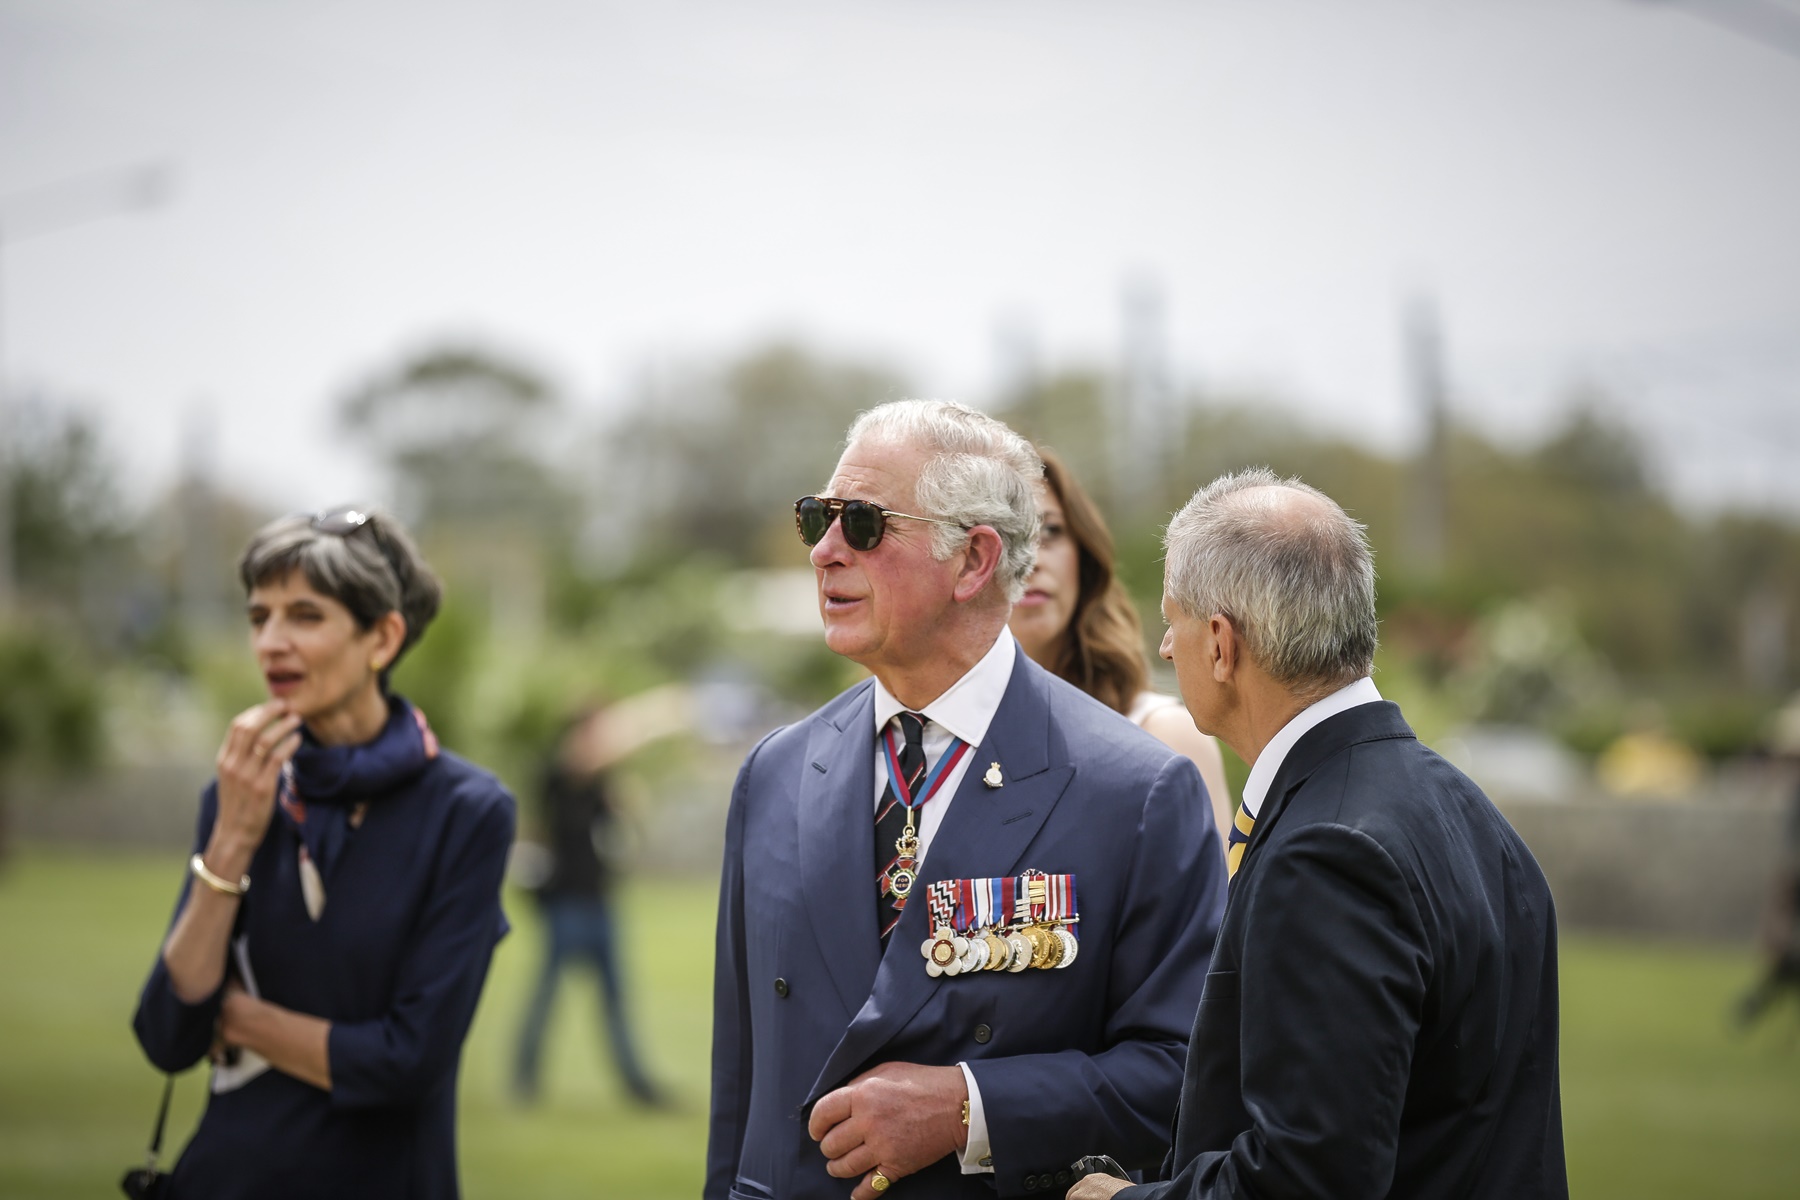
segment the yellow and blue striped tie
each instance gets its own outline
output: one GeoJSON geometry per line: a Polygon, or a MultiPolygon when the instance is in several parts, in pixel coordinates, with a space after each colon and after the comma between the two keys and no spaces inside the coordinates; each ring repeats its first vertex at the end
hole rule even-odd
{"type": "Polygon", "coordinates": [[[1228,869],[1228,878],[1235,876],[1245,853],[1249,837],[1255,823],[1255,818],[1245,808],[1240,807],[1237,812],[1228,839],[1226,849],[1226,858],[1228,869]]]}

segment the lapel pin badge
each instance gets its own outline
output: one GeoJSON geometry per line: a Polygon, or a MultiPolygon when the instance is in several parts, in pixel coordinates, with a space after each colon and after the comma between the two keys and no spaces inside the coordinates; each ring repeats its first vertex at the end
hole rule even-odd
{"type": "Polygon", "coordinates": [[[988,788],[998,788],[1002,786],[1004,781],[1002,776],[1000,764],[996,762],[992,762],[983,777],[983,781],[988,788]]]}

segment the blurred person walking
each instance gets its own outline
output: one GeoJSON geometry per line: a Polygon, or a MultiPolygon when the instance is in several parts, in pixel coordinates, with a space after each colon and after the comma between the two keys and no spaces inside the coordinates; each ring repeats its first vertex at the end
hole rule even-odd
{"type": "Polygon", "coordinates": [[[1252,765],[1228,855],[1230,898],[1190,1041],[1173,1147],[1160,1182],[1141,1185],[1091,1173],[1068,1193],[1070,1200],[1343,1197],[1567,1198],[1560,1106],[1556,938],[1553,903],[1542,873],[1521,839],[1472,781],[1424,747],[1370,678],[1377,639],[1374,566],[1363,529],[1321,492],[1261,469],[1218,478],[1175,515],[1166,532],[1163,657],[1174,663],[1183,700],[1200,728],[1215,733],[1252,765]]]}
{"type": "Polygon", "coordinates": [[[549,854],[548,873],[536,890],[545,914],[545,957],[520,1033],[513,1073],[514,1093],[527,1104],[539,1098],[543,1043],[559,982],[572,961],[584,960],[594,966],[600,991],[603,1030],[615,1065],[632,1100],[649,1107],[666,1106],[668,1098],[646,1073],[627,1017],[626,986],[613,901],[617,870],[620,815],[610,774],[612,767],[651,740],[687,729],[690,721],[684,688],[670,687],[610,706],[590,705],[575,713],[559,736],[541,774],[542,821],[549,854]]]}
{"type": "Polygon", "coordinates": [[[422,635],[439,607],[440,583],[394,519],[354,508],[272,521],[253,537],[240,560],[253,652],[271,698],[233,720],[217,757],[217,777],[202,794],[194,849],[169,930],[139,1001],[133,1027],[148,1058],[173,1073],[213,1055],[212,1091],[199,1125],[168,1180],[175,1198],[456,1197],[455,1102],[460,1052],[497,943],[508,929],[499,891],[515,822],[514,800],[492,776],[440,747],[421,712],[387,688],[391,670],[422,635]]]}
{"type": "Polygon", "coordinates": [[[872,1200],[879,1194],[974,1198],[1060,1191],[1071,1181],[1070,1147],[1096,1146],[1137,1167],[1153,1165],[1165,1151],[1184,1049],[1223,905],[1224,866],[1195,766],[1023,654],[1005,626],[1034,562],[1040,460],[1029,443],[999,422],[958,404],[902,400],[860,415],[824,494],[795,502],[796,526],[811,555],[827,646],[874,674],[801,721],[768,735],[744,761],[729,806],[716,947],[712,1103],[705,1196],[710,1200],[872,1200]]]}
{"type": "Polygon", "coordinates": [[[1098,509],[1080,483],[1055,453],[1039,446],[1045,475],[1036,492],[1041,523],[1036,563],[1008,624],[1021,646],[1034,661],[1114,709],[1172,749],[1194,761],[1202,776],[1221,843],[1228,838],[1235,807],[1230,798],[1222,755],[1215,739],[1199,732],[1178,698],[1148,690],[1148,668],[1137,609],[1114,573],[1113,539],[1098,509]]]}
{"type": "Polygon", "coordinates": [[[1782,856],[1771,887],[1760,939],[1766,965],[1759,980],[1737,1001],[1733,1016],[1738,1027],[1748,1029],[1785,993],[1800,1002],[1800,695],[1796,695],[1777,715],[1770,745],[1771,755],[1788,770],[1788,797],[1782,856]]]}

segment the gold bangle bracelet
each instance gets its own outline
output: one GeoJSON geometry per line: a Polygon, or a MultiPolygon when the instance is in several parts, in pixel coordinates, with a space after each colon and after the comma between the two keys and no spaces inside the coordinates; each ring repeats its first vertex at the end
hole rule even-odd
{"type": "Polygon", "coordinates": [[[248,891],[251,881],[248,875],[243,876],[239,882],[235,884],[213,873],[206,865],[201,853],[196,852],[192,857],[189,865],[192,874],[208,887],[219,893],[236,897],[241,897],[248,891]]]}

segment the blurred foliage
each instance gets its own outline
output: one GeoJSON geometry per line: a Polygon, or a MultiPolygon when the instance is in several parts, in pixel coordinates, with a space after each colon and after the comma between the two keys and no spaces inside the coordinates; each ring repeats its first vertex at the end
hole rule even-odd
{"type": "MultiPolygon", "coordinates": [[[[676,680],[744,683],[802,711],[860,676],[799,622],[765,626],[749,595],[763,572],[808,570],[792,527],[791,500],[824,484],[857,412],[910,391],[900,373],[879,363],[780,341],[713,364],[649,372],[602,417],[584,417],[548,376],[518,357],[460,343],[431,347],[373,370],[340,400],[341,423],[392,470],[402,512],[447,584],[443,614],[396,674],[395,687],[420,703],[447,744],[519,781],[571,708],[676,680]]],[[[1173,397],[1152,444],[1132,451],[1122,442],[1121,382],[1106,370],[1079,367],[1036,378],[995,399],[995,413],[1061,453],[1107,513],[1117,539],[1119,575],[1139,603],[1149,652],[1160,635],[1161,527],[1197,486],[1226,471],[1259,464],[1320,486],[1367,526],[1379,563],[1383,687],[1403,695],[1414,722],[1440,730],[1471,719],[1535,725],[1590,755],[1634,726],[1650,704],[1672,733],[1713,757],[1753,747],[1768,714],[1800,680],[1800,525],[1771,515],[1682,513],[1663,494],[1641,443],[1603,395],[1572,394],[1565,423],[1533,446],[1508,446],[1453,426],[1436,472],[1302,424],[1271,395],[1204,391],[1173,397]],[[1443,478],[1441,522],[1420,522],[1433,475],[1443,478]],[[1441,543],[1421,544],[1418,530],[1441,525],[1441,543]]],[[[103,439],[79,411],[42,403],[24,408],[15,476],[22,602],[14,624],[28,642],[52,615],[84,654],[49,653],[34,670],[69,673],[71,696],[119,664],[183,676],[224,718],[261,696],[240,637],[234,554],[266,514],[191,477],[132,520],[111,488],[119,472],[103,439]]]]}
{"type": "Polygon", "coordinates": [[[95,766],[103,753],[99,677],[75,639],[46,622],[28,626],[0,626],[0,768],[23,762],[60,769],[77,769],[95,766]]]}
{"type": "Polygon", "coordinates": [[[656,560],[700,551],[748,564],[791,563],[792,501],[819,489],[829,477],[849,425],[858,412],[909,393],[901,377],[884,367],[823,357],[787,342],[756,350],[721,369],[679,374],[646,383],[635,410],[610,436],[604,508],[609,520],[625,522],[638,533],[634,549],[656,560]]]}

